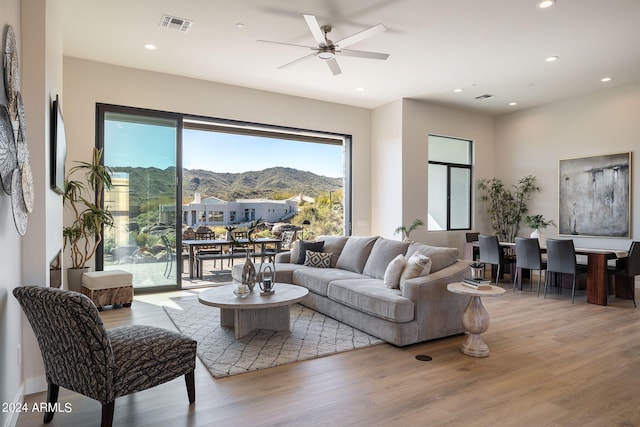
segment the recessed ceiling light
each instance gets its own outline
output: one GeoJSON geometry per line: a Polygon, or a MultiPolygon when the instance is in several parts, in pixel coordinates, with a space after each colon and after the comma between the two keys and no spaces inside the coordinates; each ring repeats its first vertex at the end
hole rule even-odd
{"type": "Polygon", "coordinates": [[[158,48],[153,44],[148,43],[143,46],[146,49],[151,50],[155,50],[158,48]]]}
{"type": "Polygon", "coordinates": [[[239,22],[240,23],[236,23],[236,27],[239,28],[244,28],[244,24],[239,22]]]}
{"type": "Polygon", "coordinates": [[[363,87],[358,87],[357,86],[356,91],[360,92],[364,92],[365,90],[365,88],[363,87]]]}
{"type": "Polygon", "coordinates": [[[463,92],[463,89],[459,88],[457,88],[453,90],[455,93],[459,93],[463,92]]]}
{"type": "Polygon", "coordinates": [[[610,77],[605,77],[601,79],[601,82],[608,82],[612,80],[612,78],[610,77]]]}
{"type": "Polygon", "coordinates": [[[559,56],[550,56],[545,59],[546,62],[554,62],[558,60],[559,58],[559,56]]]}
{"type": "Polygon", "coordinates": [[[539,8],[543,9],[548,8],[556,4],[556,1],[554,0],[543,0],[538,2],[538,8],[539,8]]]}
{"type": "Polygon", "coordinates": [[[509,106],[514,106],[518,105],[517,102],[511,102],[510,101],[509,106]]]}

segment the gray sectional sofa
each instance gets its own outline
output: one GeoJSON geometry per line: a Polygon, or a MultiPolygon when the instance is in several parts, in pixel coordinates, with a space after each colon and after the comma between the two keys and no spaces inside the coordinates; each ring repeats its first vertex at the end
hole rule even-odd
{"type": "MultiPolygon", "coordinates": [[[[470,276],[469,262],[458,259],[459,249],[428,246],[420,243],[393,240],[375,236],[321,236],[316,240],[324,242],[320,251],[316,242],[315,251],[307,252],[310,242],[295,241],[291,252],[283,252],[276,256],[276,281],[303,286],[309,289],[309,295],[300,303],[313,309],[395,345],[401,346],[463,333],[462,314],[469,299],[447,291],[446,285],[470,276]],[[413,278],[402,277],[402,281],[397,281],[398,269],[390,267],[403,259],[425,262],[425,256],[429,266],[418,267],[413,263],[414,274],[419,270],[418,276],[413,278]],[[311,255],[306,265],[297,263],[301,252],[311,255]],[[313,266],[317,258],[324,258],[323,268],[313,266]],[[396,289],[388,278],[396,275],[396,289]]],[[[241,281],[243,265],[234,265],[232,273],[234,281],[241,281]]],[[[256,270],[260,271],[260,264],[256,264],[256,270]]]]}

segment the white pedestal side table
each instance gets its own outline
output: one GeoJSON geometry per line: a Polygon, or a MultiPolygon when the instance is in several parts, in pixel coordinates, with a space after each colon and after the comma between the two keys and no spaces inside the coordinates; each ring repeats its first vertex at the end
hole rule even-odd
{"type": "Polygon", "coordinates": [[[502,288],[497,286],[491,285],[491,289],[482,290],[474,289],[459,282],[446,285],[449,292],[472,297],[464,311],[462,320],[466,333],[466,337],[460,348],[461,352],[466,355],[474,357],[487,357],[489,354],[489,349],[485,342],[481,339],[481,334],[485,332],[489,326],[489,315],[482,303],[481,297],[492,297],[501,295],[506,291],[502,288]]]}

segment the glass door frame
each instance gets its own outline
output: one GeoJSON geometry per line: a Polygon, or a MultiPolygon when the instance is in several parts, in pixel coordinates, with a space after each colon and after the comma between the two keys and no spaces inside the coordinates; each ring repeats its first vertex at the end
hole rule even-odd
{"type": "MultiPolygon", "coordinates": [[[[176,240],[176,255],[175,259],[176,275],[176,281],[174,285],[164,285],[136,288],[134,287],[135,294],[182,290],[182,258],[180,248],[182,248],[181,222],[179,214],[182,208],[182,190],[181,173],[177,172],[182,169],[182,150],[183,114],[140,108],[101,103],[96,103],[96,127],[95,144],[97,149],[104,149],[104,138],[105,134],[104,121],[106,113],[116,113],[134,116],[158,118],[175,121],[176,125],[176,138],[175,143],[176,154],[175,177],[176,187],[175,200],[176,218],[175,222],[176,240]]],[[[96,270],[101,271],[104,267],[104,241],[100,243],[96,253],[95,262],[96,270]]],[[[105,156],[103,154],[102,159],[103,164],[105,156]]]]}

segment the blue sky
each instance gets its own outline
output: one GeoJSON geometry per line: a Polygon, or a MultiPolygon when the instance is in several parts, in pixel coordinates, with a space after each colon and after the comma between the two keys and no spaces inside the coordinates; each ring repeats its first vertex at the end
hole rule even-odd
{"type": "MultiPolygon", "coordinates": [[[[191,130],[185,130],[183,137],[183,167],[190,169],[202,169],[217,172],[229,172],[233,173],[260,170],[276,166],[290,167],[330,177],[343,177],[343,159],[342,146],[317,143],[313,143],[191,130]]],[[[124,122],[105,121],[105,138],[107,145],[105,152],[105,162],[110,166],[158,167],[162,169],[175,164],[174,128],[124,122]]]]}

